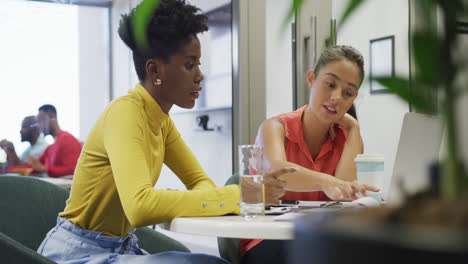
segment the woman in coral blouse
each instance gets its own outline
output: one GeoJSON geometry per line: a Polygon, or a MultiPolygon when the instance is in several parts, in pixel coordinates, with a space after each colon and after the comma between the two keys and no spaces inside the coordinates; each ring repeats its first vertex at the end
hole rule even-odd
{"type": "MultiPolygon", "coordinates": [[[[357,50],[348,46],[333,46],[322,53],[314,69],[309,70],[307,74],[307,83],[311,90],[309,104],[302,107],[293,112],[279,115],[263,122],[258,132],[256,143],[264,146],[264,167],[266,171],[286,166],[295,167],[298,171],[293,174],[288,174],[280,177],[286,181],[286,194],[280,199],[287,200],[307,200],[312,201],[335,200],[352,200],[357,198],[361,192],[365,196],[367,190],[378,191],[376,187],[357,183],[356,168],[353,159],[359,154],[363,152],[363,144],[357,120],[347,113],[358,93],[359,88],[364,78],[363,57],[357,50]]],[[[252,240],[242,239],[239,248],[244,263],[282,263],[286,261],[284,242],[271,240],[252,240]]]]}

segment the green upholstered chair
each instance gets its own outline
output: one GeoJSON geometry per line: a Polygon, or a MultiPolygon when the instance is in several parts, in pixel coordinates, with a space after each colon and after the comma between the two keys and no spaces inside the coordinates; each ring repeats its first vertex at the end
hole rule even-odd
{"type": "MultiPolygon", "coordinates": [[[[233,264],[240,264],[239,245],[240,239],[230,238],[225,238],[219,237],[217,238],[218,242],[218,249],[221,257],[227,260],[233,264]]],[[[236,173],[229,178],[225,184],[226,185],[235,184],[239,184],[239,175],[236,173]]]]}
{"type": "Polygon", "coordinates": [[[69,196],[68,190],[50,183],[35,178],[20,176],[0,176],[0,231],[25,246],[33,250],[37,249],[47,233],[56,223],[58,213],[62,211],[65,206],[65,202],[69,196]]]}
{"type": "MultiPolygon", "coordinates": [[[[49,230],[56,225],[57,216],[64,208],[69,195],[68,190],[50,183],[34,178],[18,176],[0,176],[0,263],[54,263],[49,260],[49,262],[45,262],[44,257],[35,252],[49,230]],[[29,258],[34,260],[23,262],[20,261],[29,258]],[[5,257],[12,257],[6,262],[3,261],[5,257]]],[[[139,246],[152,254],[167,251],[175,251],[190,252],[189,249],[179,242],[167,236],[149,228],[146,227],[137,229],[136,234],[139,239],[139,246]]]]}
{"type": "Polygon", "coordinates": [[[4,234],[0,232],[0,263],[30,264],[52,264],[57,263],[39,254],[35,251],[21,244],[15,240],[4,234]]]}
{"type": "Polygon", "coordinates": [[[150,228],[146,227],[137,228],[135,233],[138,238],[138,245],[149,253],[152,254],[168,251],[190,252],[190,250],[184,245],[178,241],[159,232],[150,228]]]}

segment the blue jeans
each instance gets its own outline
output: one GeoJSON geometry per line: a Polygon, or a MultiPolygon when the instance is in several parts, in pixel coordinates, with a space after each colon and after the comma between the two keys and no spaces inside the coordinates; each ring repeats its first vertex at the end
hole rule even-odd
{"type": "Polygon", "coordinates": [[[133,229],[125,238],[105,236],[100,232],[91,231],[80,228],[62,217],[58,217],[56,226],[50,230],[41,244],[38,249],[39,253],[59,263],[68,264],[99,264],[122,263],[152,264],[157,263],[171,264],[174,263],[193,263],[226,264],[229,263],[220,258],[204,254],[200,254],[170,251],[151,255],[137,246],[137,239],[133,229]]]}

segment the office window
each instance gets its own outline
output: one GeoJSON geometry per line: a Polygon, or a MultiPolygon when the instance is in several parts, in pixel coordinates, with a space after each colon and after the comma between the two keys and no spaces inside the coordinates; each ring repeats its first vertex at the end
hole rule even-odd
{"type": "Polygon", "coordinates": [[[108,102],[109,91],[108,38],[108,8],[103,8],[33,1],[13,0],[1,0],[0,5],[0,35],[2,40],[0,44],[0,108],[1,120],[0,139],[6,138],[14,143],[19,155],[29,144],[20,144],[20,126],[24,117],[30,115],[36,115],[39,107],[47,103],[53,104],[57,109],[59,123],[62,129],[67,131],[84,141],[86,134],[82,129],[83,125],[88,126],[87,122],[94,123],[94,119],[83,123],[83,116],[87,118],[88,113],[84,106],[88,100],[89,108],[94,109],[98,104],[100,111],[108,102]],[[99,83],[99,87],[91,87],[93,83],[99,83]],[[96,38],[97,32],[102,35],[101,39],[96,38]],[[102,58],[96,56],[97,51],[102,54],[102,58]],[[100,98],[97,103],[92,100],[96,97],[100,98]]]}

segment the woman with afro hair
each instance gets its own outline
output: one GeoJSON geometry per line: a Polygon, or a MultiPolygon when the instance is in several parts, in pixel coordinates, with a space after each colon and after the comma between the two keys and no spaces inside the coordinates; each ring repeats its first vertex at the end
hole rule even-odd
{"type": "MultiPolygon", "coordinates": [[[[175,252],[166,252],[150,255],[138,247],[134,232],[135,228],[171,221],[174,217],[191,216],[212,216],[233,213],[238,214],[240,192],[237,184],[218,188],[208,177],[181,137],[168,114],[174,104],[184,108],[192,108],[200,93],[203,76],[200,70],[200,43],[196,35],[207,30],[206,17],[199,13],[199,9],[180,0],[161,0],[151,17],[146,34],[150,49],[139,50],[133,37],[132,22],[136,13],[135,9],[122,17],[118,34],[132,51],[135,67],[140,83],[126,95],[113,101],[100,116],[90,133],[84,146],[75,171],[73,186],[64,211],[59,213],[57,224],[46,236],[37,252],[59,263],[227,263],[222,259],[210,255],[175,252]],[[187,187],[187,191],[154,189],[164,162],[187,187]]],[[[284,182],[278,179],[279,175],[291,172],[295,169],[284,168],[265,175],[266,200],[276,201],[284,192],[284,182]]]]}

